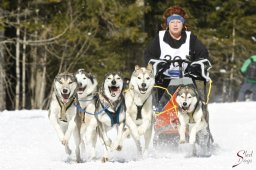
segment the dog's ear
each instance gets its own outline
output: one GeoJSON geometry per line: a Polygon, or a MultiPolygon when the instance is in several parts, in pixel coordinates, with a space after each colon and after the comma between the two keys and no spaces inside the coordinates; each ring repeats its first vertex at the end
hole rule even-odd
{"type": "Polygon", "coordinates": [[[119,71],[114,74],[117,74],[124,82],[123,77],[123,76],[121,72],[119,71]]]}
{"type": "Polygon", "coordinates": [[[84,73],[85,71],[85,69],[81,68],[77,70],[77,73],[84,73]]]}
{"type": "Polygon", "coordinates": [[[178,86],[174,93],[175,95],[175,93],[180,94],[180,93],[182,86],[178,86]]]}
{"type": "Polygon", "coordinates": [[[54,82],[59,81],[59,74],[55,76],[54,81],[56,81],[54,82]]]}
{"type": "Polygon", "coordinates": [[[135,71],[140,69],[140,66],[138,65],[135,66],[135,71]]]}
{"type": "Polygon", "coordinates": [[[69,76],[72,82],[77,82],[77,80],[75,76],[75,73],[68,73],[67,75],[69,76]]]}
{"type": "Polygon", "coordinates": [[[149,63],[147,66],[147,70],[152,71],[153,71],[153,65],[149,63]]]}
{"type": "Polygon", "coordinates": [[[150,64],[148,64],[146,69],[149,71],[150,71],[151,74],[153,74],[153,65],[149,63],[150,64]]]}
{"type": "Polygon", "coordinates": [[[91,80],[92,84],[94,84],[94,82],[95,76],[90,72],[88,72],[87,75],[90,80],[91,80]]]}
{"type": "Polygon", "coordinates": [[[104,80],[108,77],[111,73],[106,73],[104,76],[104,80]]]}
{"type": "Polygon", "coordinates": [[[60,82],[62,75],[65,73],[59,73],[55,76],[54,81],[56,82],[57,80],[60,84],[62,82],[60,82]]]}

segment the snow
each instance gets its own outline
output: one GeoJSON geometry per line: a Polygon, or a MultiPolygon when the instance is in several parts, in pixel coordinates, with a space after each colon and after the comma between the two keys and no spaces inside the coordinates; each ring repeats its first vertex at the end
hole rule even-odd
{"type": "MultiPolygon", "coordinates": [[[[185,158],[184,153],[172,151],[171,149],[165,148],[161,151],[154,151],[151,143],[150,156],[147,158],[138,160],[136,157],[136,148],[132,139],[127,139],[124,143],[122,152],[112,152],[110,155],[111,162],[101,163],[102,149],[101,141],[98,139],[97,148],[97,160],[89,161],[82,163],[76,163],[74,153],[68,158],[64,151],[64,148],[58,140],[56,133],[48,119],[48,112],[44,110],[36,110],[6,111],[0,112],[0,170],[75,170],[96,169],[127,170],[125,169],[134,170],[168,170],[194,170],[199,169],[206,170],[210,169],[217,170],[226,170],[230,169],[239,170],[256,170],[256,137],[255,133],[256,127],[256,112],[255,108],[256,102],[238,102],[234,103],[217,103],[209,104],[210,118],[210,126],[215,142],[219,147],[211,157],[207,158],[185,158]],[[241,161],[239,165],[233,168],[231,167],[241,161]],[[238,152],[241,157],[236,156],[238,152]],[[246,152],[246,155],[241,153],[246,152]]],[[[74,146],[71,138],[71,147],[74,151],[74,146]]],[[[86,154],[82,156],[86,159],[86,154]]]]}

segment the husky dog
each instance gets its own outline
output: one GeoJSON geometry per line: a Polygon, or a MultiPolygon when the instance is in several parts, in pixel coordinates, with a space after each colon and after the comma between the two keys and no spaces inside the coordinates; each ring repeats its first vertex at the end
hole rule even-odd
{"type": "Polygon", "coordinates": [[[110,148],[113,150],[118,150],[120,149],[119,144],[122,137],[123,129],[124,131],[125,111],[125,106],[123,94],[122,95],[124,81],[119,73],[110,73],[105,76],[103,84],[98,95],[98,100],[96,104],[96,117],[98,121],[99,125],[99,134],[102,138],[105,146],[104,149],[104,155],[102,160],[103,162],[108,161],[108,149],[110,148]],[[113,143],[109,137],[108,138],[107,132],[114,127],[115,125],[117,129],[117,137],[116,139],[113,143]]]}
{"type": "Polygon", "coordinates": [[[148,155],[148,149],[152,134],[152,130],[153,124],[152,125],[153,116],[153,112],[152,107],[153,109],[152,98],[152,90],[155,83],[154,73],[153,72],[153,68],[150,63],[147,68],[136,65],[129,84],[129,88],[125,94],[126,114],[126,124],[129,128],[124,131],[123,139],[129,134],[131,133],[135,141],[138,151],[141,156],[142,152],[140,141],[140,136],[143,135],[145,140],[145,147],[143,155],[146,156],[148,155]]]}
{"type": "Polygon", "coordinates": [[[68,145],[68,143],[72,133],[73,133],[76,147],[76,158],[77,162],[81,162],[80,155],[80,151],[79,147],[80,143],[80,131],[81,121],[79,116],[77,113],[77,109],[74,104],[75,100],[77,100],[77,93],[76,95],[77,87],[77,83],[74,75],[70,73],[60,73],[55,77],[54,82],[54,92],[52,95],[52,97],[49,110],[49,118],[53,125],[61,142],[65,147],[65,149],[66,153],[70,155],[71,151],[68,145]]]}
{"type": "Polygon", "coordinates": [[[195,144],[196,138],[197,133],[202,129],[206,129],[208,125],[205,119],[202,108],[202,103],[199,99],[199,96],[197,91],[194,87],[188,85],[179,87],[176,99],[176,101],[178,105],[178,117],[180,124],[178,127],[180,138],[180,142],[181,144],[185,143],[185,137],[186,127],[188,124],[189,128],[189,144],[195,144]]]}
{"type": "Polygon", "coordinates": [[[81,116],[82,122],[80,133],[81,135],[81,140],[82,148],[85,149],[84,143],[85,145],[91,149],[91,153],[89,154],[91,159],[95,158],[95,148],[97,140],[97,132],[96,134],[97,121],[94,114],[95,112],[95,106],[96,96],[97,87],[98,83],[95,76],[90,73],[86,73],[84,69],[78,69],[78,70],[75,74],[76,79],[78,84],[78,91],[77,91],[79,107],[79,115],[81,116]]]}

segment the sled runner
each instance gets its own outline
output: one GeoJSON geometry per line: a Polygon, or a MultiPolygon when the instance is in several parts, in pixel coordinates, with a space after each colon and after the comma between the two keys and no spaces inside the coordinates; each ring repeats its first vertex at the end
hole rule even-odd
{"type": "MultiPolygon", "coordinates": [[[[179,106],[176,101],[177,93],[180,87],[187,86],[195,89],[199,94],[198,99],[203,102],[202,109],[208,126],[205,131],[204,129],[199,131],[196,136],[195,148],[196,148],[194,155],[199,156],[211,156],[210,149],[211,144],[213,141],[209,127],[209,116],[207,106],[209,95],[207,92],[207,82],[211,82],[208,71],[211,67],[210,62],[206,59],[199,61],[191,62],[188,60],[182,60],[177,57],[173,57],[179,59],[169,60],[152,60],[148,61],[154,66],[156,80],[155,93],[155,100],[154,104],[155,116],[153,146],[157,148],[162,145],[171,145],[175,147],[179,145],[180,139],[179,132],[177,126],[179,126],[178,111],[179,106]],[[198,80],[204,82],[203,93],[200,93],[202,90],[198,89],[196,81],[198,80]],[[184,64],[188,66],[185,71],[183,69],[184,64]],[[173,70],[169,69],[172,68],[173,70]]],[[[188,129],[186,132],[186,138],[188,141],[188,129]]],[[[164,58],[172,58],[171,56],[164,58]]]]}

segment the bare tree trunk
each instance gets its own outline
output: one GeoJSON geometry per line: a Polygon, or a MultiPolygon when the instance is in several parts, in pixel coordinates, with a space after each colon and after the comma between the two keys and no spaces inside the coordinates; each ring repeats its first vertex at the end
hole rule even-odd
{"type": "Polygon", "coordinates": [[[5,79],[5,71],[3,67],[4,63],[4,60],[3,49],[0,44],[0,111],[2,111],[6,109],[5,94],[6,96],[5,89],[5,83],[4,85],[5,79]]]}
{"type": "Polygon", "coordinates": [[[26,105],[26,43],[25,45],[26,39],[26,29],[24,30],[23,41],[23,45],[22,60],[22,109],[25,109],[26,105]]]}
{"type": "MultiPolygon", "coordinates": [[[[144,7],[145,5],[145,1],[143,0],[136,0],[136,3],[138,7],[144,7]]],[[[144,32],[145,28],[145,24],[144,17],[142,17],[141,20],[141,28],[144,32]]]]}
{"type": "Polygon", "coordinates": [[[45,89],[45,74],[46,68],[45,64],[46,56],[45,52],[41,52],[42,50],[41,48],[39,54],[43,54],[43,56],[40,55],[39,59],[37,64],[38,64],[37,68],[36,69],[36,73],[35,90],[35,99],[34,97],[35,104],[35,108],[37,109],[42,108],[43,104],[44,93],[45,89]]]}
{"type": "Polygon", "coordinates": [[[41,108],[42,110],[45,103],[44,99],[45,97],[46,80],[46,67],[47,55],[46,50],[44,50],[44,54],[42,64],[42,81],[40,90],[38,103],[40,104],[39,106],[40,110],[41,108]]]}
{"type": "MultiPolygon", "coordinates": [[[[2,45],[0,43],[0,111],[2,111],[6,109],[6,105],[5,98],[6,95],[5,90],[5,83],[4,85],[5,79],[5,70],[3,66],[4,66],[4,49],[2,45]]],[[[0,31],[0,37],[3,37],[4,35],[4,31],[0,31]]],[[[1,16],[2,16],[1,12],[0,15],[1,16]]]]}
{"type": "Polygon", "coordinates": [[[235,57],[235,53],[236,39],[235,40],[236,34],[236,29],[235,31],[236,25],[236,21],[237,20],[233,19],[233,23],[232,38],[232,47],[233,45],[232,51],[231,62],[233,62],[235,57]]]}
{"type": "Polygon", "coordinates": [[[18,110],[20,105],[20,41],[19,43],[20,39],[20,20],[19,16],[20,10],[20,4],[19,2],[21,1],[18,1],[18,8],[17,19],[16,36],[16,82],[15,99],[15,109],[18,110]]]}
{"type": "MultiPolygon", "coordinates": [[[[45,92],[46,84],[46,67],[47,55],[46,48],[45,46],[40,48],[38,50],[39,59],[37,65],[38,65],[36,69],[36,80],[37,80],[35,84],[35,100],[34,98],[35,103],[35,107],[38,109],[42,109],[44,105],[45,92]]],[[[40,39],[46,39],[49,30],[47,29],[41,33],[40,36],[37,37],[40,39]]]]}
{"type": "MultiPolygon", "coordinates": [[[[35,90],[36,82],[36,74],[37,58],[37,48],[39,47],[35,46],[34,46],[31,51],[32,51],[31,53],[32,57],[31,72],[30,84],[31,100],[31,108],[34,109],[36,108],[36,103],[35,98],[36,94],[35,90]]],[[[38,22],[38,16],[37,18],[39,10],[37,8],[36,10],[36,15],[35,24],[39,23],[38,22]]],[[[35,40],[37,40],[38,34],[37,30],[36,32],[35,30],[35,40]]]]}

